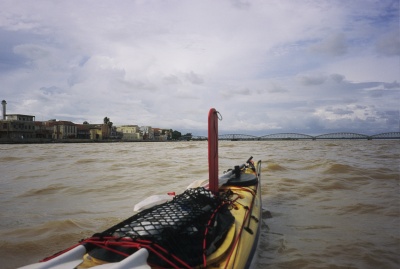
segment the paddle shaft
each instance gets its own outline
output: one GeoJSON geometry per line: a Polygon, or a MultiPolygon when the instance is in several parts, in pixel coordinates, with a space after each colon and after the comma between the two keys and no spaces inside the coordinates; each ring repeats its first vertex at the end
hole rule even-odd
{"type": "Polygon", "coordinates": [[[214,195],[218,195],[219,191],[218,180],[218,141],[218,116],[217,111],[212,107],[209,112],[208,119],[208,151],[209,173],[209,189],[214,195]]]}

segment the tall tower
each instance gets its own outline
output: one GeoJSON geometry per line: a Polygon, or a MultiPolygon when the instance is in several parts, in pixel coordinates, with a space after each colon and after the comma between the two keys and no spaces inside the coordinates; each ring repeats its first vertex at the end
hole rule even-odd
{"type": "Polygon", "coordinates": [[[2,100],[1,104],[2,104],[3,119],[4,121],[6,118],[6,104],[7,104],[5,100],[2,100]]]}

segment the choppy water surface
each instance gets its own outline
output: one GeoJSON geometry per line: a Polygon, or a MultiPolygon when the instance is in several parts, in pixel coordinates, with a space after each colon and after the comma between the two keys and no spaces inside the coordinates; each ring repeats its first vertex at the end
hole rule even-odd
{"type": "MultiPolygon", "coordinates": [[[[262,180],[263,208],[271,212],[273,218],[264,217],[258,256],[257,268],[400,268],[400,204],[399,200],[400,140],[372,141],[331,140],[327,141],[219,142],[220,172],[242,163],[251,155],[263,161],[262,180]]],[[[0,263],[2,268],[7,269],[31,263],[65,248],[130,216],[136,203],[153,194],[164,194],[170,191],[182,192],[193,180],[208,178],[206,141],[167,143],[56,144],[20,145],[0,145],[0,263]]]]}

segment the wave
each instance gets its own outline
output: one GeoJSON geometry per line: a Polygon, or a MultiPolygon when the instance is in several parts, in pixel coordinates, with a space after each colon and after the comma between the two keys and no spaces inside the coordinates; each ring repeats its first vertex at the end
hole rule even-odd
{"type": "Polygon", "coordinates": [[[346,164],[342,164],[336,163],[334,164],[333,164],[327,169],[325,171],[326,174],[346,174],[353,173],[355,169],[351,166],[346,164]]]}
{"type": "Polygon", "coordinates": [[[23,157],[7,156],[3,156],[5,157],[0,157],[0,162],[14,162],[19,161],[24,159],[23,157]]]}
{"type": "Polygon", "coordinates": [[[326,146],[324,147],[335,147],[339,146],[339,144],[333,143],[328,143],[324,145],[326,146]]]}
{"type": "Polygon", "coordinates": [[[386,210],[386,207],[381,205],[364,203],[358,203],[350,205],[344,206],[338,209],[337,211],[339,215],[356,214],[377,214],[379,215],[386,210]]]}
{"type": "Polygon", "coordinates": [[[321,179],[319,182],[315,183],[315,186],[318,187],[319,190],[323,191],[342,190],[346,190],[351,189],[351,186],[349,186],[347,181],[336,178],[323,178],[325,179],[321,179]]]}
{"type": "Polygon", "coordinates": [[[200,147],[196,144],[190,143],[187,144],[183,143],[179,143],[175,145],[174,149],[179,150],[194,149],[200,147]]]}
{"type": "Polygon", "coordinates": [[[287,170],[284,166],[274,163],[268,163],[267,168],[270,171],[283,171],[287,170]]]}
{"type": "Polygon", "coordinates": [[[27,191],[24,193],[16,197],[18,198],[35,196],[39,196],[53,194],[58,193],[64,190],[68,189],[68,187],[63,184],[51,184],[43,188],[32,189],[27,191]]]}
{"type": "Polygon", "coordinates": [[[8,236],[12,237],[16,240],[20,240],[24,241],[30,238],[35,238],[35,240],[48,237],[48,236],[56,233],[61,234],[73,231],[81,232],[85,227],[84,223],[76,220],[70,219],[62,220],[49,221],[42,224],[38,226],[19,228],[8,231],[8,236]]]}

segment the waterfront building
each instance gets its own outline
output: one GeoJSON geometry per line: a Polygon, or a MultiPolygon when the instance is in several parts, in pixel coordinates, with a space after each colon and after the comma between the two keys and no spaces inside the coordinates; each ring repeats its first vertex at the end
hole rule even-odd
{"type": "Polygon", "coordinates": [[[166,141],[170,139],[171,137],[171,130],[167,129],[155,128],[153,128],[154,136],[154,140],[157,141],[166,141]]]}
{"type": "Polygon", "coordinates": [[[3,118],[0,122],[0,138],[11,139],[25,139],[36,138],[35,131],[35,116],[30,115],[16,114],[5,114],[3,110],[3,118]]]}
{"type": "Polygon", "coordinates": [[[53,128],[53,131],[52,138],[56,140],[61,139],[72,139],[77,138],[77,125],[70,121],[61,121],[51,120],[46,122],[46,125],[53,128]]]}
{"type": "Polygon", "coordinates": [[[150,126],[142,126],[141,125],[140,130],[143,135],[143,140],[149,140],[153,141],[154,139],[154,131],[152,127],[150,126]]]}
{"type": "Polygon", "coordinates": [[[143,140],[143,136],[138,125],[124,125],[120,126],[116,126],[116,136],[122,139],[123,140],[143,140]]]}
{"type": "Polygon", "coordinates": [[[148,126],[139,127],[138,125],[132,125],[112,126],[109,121],[102,124],[90,124],[86,122],[82,124],[76,124],[70,121],[52,119],[47,121],[35,121],[35,116],[31,115],[17,114],[6,114],[6,107],[7,103],[4,99],[2,102],[2,117],[0,120],[0,140],[7,142],[25,139],[31,139],[33,143],[35,138],[38,141],[52,140],[83,139],[98,140],[119,139],[129,141],[149,140],[166,141],[169,135],[169,130],[163,129],[157,129],[156,133],[152,127],[148,126]]]}

